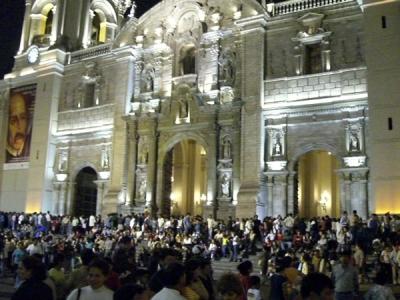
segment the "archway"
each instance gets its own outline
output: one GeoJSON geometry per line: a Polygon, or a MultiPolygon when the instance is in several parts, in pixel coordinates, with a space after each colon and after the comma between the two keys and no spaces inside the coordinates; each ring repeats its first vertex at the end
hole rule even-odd
{"type": "Polygon", "coordinates": [[[338,176],[335,171],[339,168],[339,163],[336,157],[327,151],[321,150],[314,150],[301,155],[296,164],[295,169],[296,173],[294,203],[294,212],[303,217],[311,217],[328,215],[336,217],[340,215],[340,193],[338,176]]]}
{"type": "Polygon", "coordinates": [[[94,180],[97,180],[97,176],[96,172],[93,168],[89,167],[84,167],[77,175],[75,181],[75,191],[73,215],[78,216],[87,216],[96,214],[97,194],[97,186],[94,180]]]}
{"type": "Polygon", "coordinates": [[[174,145],[167,153],[164,160],[163,171],[163,206],[160,211],[165,215],[181,215],[187,213],[194,215],[203,215],[203,203],[206,197],[207,191],[207,159],[206,152],[202,145],[191,139],[186,139],[174,145]]]}

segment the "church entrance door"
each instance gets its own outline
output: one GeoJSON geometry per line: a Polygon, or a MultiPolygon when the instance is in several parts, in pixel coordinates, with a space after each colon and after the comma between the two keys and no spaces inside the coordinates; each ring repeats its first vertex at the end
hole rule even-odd
{"type": "Polygon", "coordinates": [[[202,215],[203,211],[203,204],[207,189],[207,162],[206,151],[200,144],[191,139],[187,139],[175,144],[167,153],[164,161],[163,170],[163,176],[164,180],[163,185],[163,202],[162,213],[165,215],[182,215],[188,213],[195,215],[202,215]]]}
{"type": "Polygon", "coordinates": [[[75,191],[73,215],[78,216],[88,216],[96,214],[97,192],[97,186],[95,182],[97,179],[97,175],[95,170],[89,167],[85,167],[77,174],[75,182],[75,191]]]}
{"type": "Polygon", "coordinates": [[[318,216],[323,216],[327,215],[335,217],[340,216],[340,198],[339,181],[338,176],[335,171],[339,167],[338,160],[330,152],[319,150],[315,150],[302,155],[299,159],[296,165],[297,173],[295,183],[295,192],[294,211],[303,217],[308,218],[318,216]]]}

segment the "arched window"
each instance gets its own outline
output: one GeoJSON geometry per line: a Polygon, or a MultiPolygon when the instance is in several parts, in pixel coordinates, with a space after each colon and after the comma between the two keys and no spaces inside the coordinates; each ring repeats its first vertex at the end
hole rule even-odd
{"type": "Polygon", "coordinates": [[[101,21],[98,13],[96,12],[95,11],[92,23],[92,32],[91,39],[93,42],[97,42],[99,41],[100,33],[100,25],[101,21]]]}
{"type": "Polygon", "coordinates": [[[47,15],[47,19],[46,20],[44,33],[45,35],[53,33],[52,32],[52,26],[53,20],[54,14],[53,16],[53,11],[50,9],[47,15]]]}
{"type": "Polygon", "coordinates": [[[92,21],[92,31],[91,38],[92,44],[104,43],[106,40],[106,23],[107,25],[106,19],[102,11],[95,10],[93,18],[92,21]]]}
{"type": "Polygon", "coordinates": [[[195,45],[191,44],[188,44],[181,48],[180,53],[179,67],[179,71],[180,75],[193,74],[197,73],[196,72],[196,50],[195,45]]]}

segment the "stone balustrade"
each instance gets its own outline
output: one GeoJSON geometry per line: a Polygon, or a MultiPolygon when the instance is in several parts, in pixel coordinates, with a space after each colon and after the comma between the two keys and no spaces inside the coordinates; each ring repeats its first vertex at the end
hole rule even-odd
{"type": "Polygon", "coordinates": [[[109,104],[105,105],[80,109],[60,112],[58,114],[58,133],[61,134],[66,131],[79,131],[87,129],[99,128],[100,127],[109,126],[113,124],[114,108],[114,104],[109,104]]]}
{"type": "Polygon", "coordinates": [[[265,80],[265,96],[264,103],[267,104],[277,102],[287,102],[312,99],[346,96],[365,93],[367,92],[367,71],[365,67],[361,67],[357,68],[346,69],[338,71],[314,74],[265,80]]]}
{"type": "Polygon", "coordinates": [[[341,3],[355,1],[353,0],[293,0],[289,1],[285,1],[280,3],[272,4],[267,4],[267,10],[272,16],[276,16],[288,14],[297,12],[316,8],[325,6],[338,4],[341,3]]]}
{"type": "Polygon", "coordinates": [[[75,63],[88,58],[97,57],[108,53],[111,52],[112,46],[112,44],[103,44],[98,46],[97,46],[86,49],[81,50],[71,53],[70,63],[75,63]]]}

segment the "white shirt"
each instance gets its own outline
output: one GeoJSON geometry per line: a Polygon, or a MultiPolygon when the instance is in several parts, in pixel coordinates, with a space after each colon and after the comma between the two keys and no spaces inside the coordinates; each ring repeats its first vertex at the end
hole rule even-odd
{"type": "MultiPolygon", "coordinates": [[[[113,300],[113,291],[112,291],[104,286],[100,288],[95,290],[90,286],[86,286],[82,288],[81,287],[81,291],[80,300],[113,300]]],[[[67,298],[67,300],[76,300],[78,295],[78,289],[74,289],[67,298]]]]}
{"type": "MultiPolygon", "coordinates": [[[[186,300],[177,290],[164,287],[161,291],[154,295],[151,299],[154,300],[186,300]]],[[[68,298],[67,300],[69,300],[68,298]]]]}
{"type": "Polygon", "coordinates": [[[254,289],[250,288],[247,293],[247,299],[250,300],[261,300],[261,296],[260,291],[259,289],[254,289]]]}
{"type": "Polygon", "coordinates": [[[95,218],[92,214],[89,218],[89,227],[94,227],[96,219],[95,218]]]}

